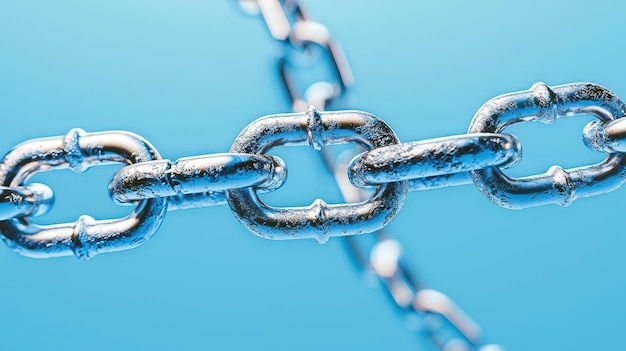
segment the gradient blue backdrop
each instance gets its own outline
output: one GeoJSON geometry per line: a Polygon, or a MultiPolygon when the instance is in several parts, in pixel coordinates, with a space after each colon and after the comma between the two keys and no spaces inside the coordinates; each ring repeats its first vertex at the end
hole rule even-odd
{"type": "MultiPolygon", "coordinates": [[[[132,251],[98,256],[86,263],[73,258],[38,260],[23,258],[0,246],[0,350],[262,349],[277,350],[430,350],[418,344],[380,290],[366,288],[361,277],[354,272],[337,239],[321,246],[312,241],[270,242],[244,231],[226,207],[169,213],[157,235],[145,245],[132,251]]],[[[126,129],[148,138],[166,158],[227,151],[239,131],[256,117],[290,110],[273,73],[278,47],[270,39],[260,19],[242,15],[232,1],[120,1],[52,1],[0,0],[0,151],[29,138],[60,135],[77,126],[89,131],[126,129]]],[[[343,45],[356,77],[356,107],[385,118],[404,142],[465,132],[476,109],[495,95],[529,88],[536,80],[554,84],[593,80],[626,98],[623,3],[612,1],[425,2],[403,1],[380,2],[316,0],[307,4],[314,17],[325,24],[343,45]]],[[[501,209],[487,200],[472,186],[412,194],[389,230],[405,245],[405,254],[427,285],[448,294],[483,326],[489,341],[501,343],[511,350],[617,350],[626,320],[624,235],[621,223],[624,191],[578,201],[568,208],[552,206],[516,211],[501,209]]],[[[584,116],[547,125],[528,125],[510,129],[522,139],[525,160],[508,174],[525,175],[544,171],[554,163],[569,167],[596,162],[604,156],[588,151],[581,143],[581,128],[592,119],[584,116]]],[[[117,166],[95,168],[81,175],[63,171],[37,175],[35,180],[49,184],[57,194],[57,205],[40,223],[71,222],[84,213],[101,219],[124,215],[131,209],[114,205],[107,197],[106,183],[117,166]]],[[[340,201],[331,179],[316,170],[322,166],[311,149],[280,150],[289,165],[290,179],[272,198],[273,204],[308,204],[321,194],[328,202],[340,201]]]]}

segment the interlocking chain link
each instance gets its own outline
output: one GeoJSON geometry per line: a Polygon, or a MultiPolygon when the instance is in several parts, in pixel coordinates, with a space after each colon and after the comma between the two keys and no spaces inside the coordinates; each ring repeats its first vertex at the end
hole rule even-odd
{"type": "MultiPolygon", "coordinates": [[[[322,154],[327,168],[334,176],[345,200],[351,202],[371,201],[367,192],[353,186],[366,186],[386,184],[409,180],[411,191],[457,184],[470,180],[468,171],[481,168],[514,165],[521,157],[521,146],[516,137],[509,135],[484,133],[435,139],[423,141],[385,146],[381,145],[359,155],[361,148],[353,147],[337,157],[326,151],[322,154]]],[[[359,270],[378,277],[395,304],[403,314],[421,321],[421,333],[426,335],[439,350],[459,350],[502,351],[499,345],[484,345],[479,326],[444,294],[418,285],[418,280],[400,260],[401,245],[381,231],[368,228],[371,233],[368,237],[372,243],[364,248],[359,239],[348,236],[344,238],[347,250],[359,270]]],[[[284,67],[291,59],[290,48],[300,46],[299,34],[294,34],[299,28],[310,27],[323,34],[324,41],[310,41],[326,51],[318,57],[332,67],[343,67],[349,72],[349,66],[345,57],[333,53],[341,47],[333,42],[325,27],[300,14],[306,13],[297,1],[282,2],[258,0],[261,12],[271,35],[285,43],[285,55],[279,59],[280,72],[285,72],[284,67]],[[285,24],[287,18],[297,19],[295,23],[285,24]],[[276,28],[281,28],[281,37],[276,36],[276,28]]],[[[330,79],[315,82],[301,95],[297,95],[288,79],[282,79],[294,110],[298,111],[304,103],[323,109],[330,104],[339,105],[340,99],[346,97],[349,85],[340,73],[330,79]]],[[[310,144],[323,151],[321,143],[311,137],[310,144]]]]}
{"type": "MultiPolygon", "coordinates": [[[[167,201],[164,197],[139,201],[134,211],[126,217],[112,220],[96,220],[89,216],[83,215],[74,223],[41,226],[30,222],[29,217],[19,217],[0,222],[0,231],[5,242],[11,249],[25,256],[41,258],[75,255],[82,259],[88,259],[99,253],[126,250],[140,245],[154,234],[163,220],[167,206],[167,201]]],[[[32,176],[38,172],[69,168],[80,173],[93,166],[115,163],[135,163],[153,160],[160,157],[155,148],[148,142],[136,134],[118,131],[95,133],[86,133],[79,129],[74,129],[64,136],[29,140],[13,148],[0,162],[0,179],[3,185],[12,187],[21,186],[32,176]]]]}
{"type": "MultiPolygon", "coordinates": [[[[260,201],[253,187],[228,191],[228,202],[236,218],[250,231],[266,238],[279,239],[313,238],[323,244],[329,237],[367,233],[380,229],[393,219],[404,203],[406,196],[408,183],[404,180],[379,185],[373,195],[363,202],[351,204],[329,205],[319,199],[309,207],[279,209],[267,205],[260,201]]],[[[231,148],[231,152],[244,153],[264,153],[272,147],[283,145],[309,145],[319,150],[327,145],[352,141],[373,148],[399,143],[399,139],[387,124],[375,116],[361,111],[320,112],[312,106],[302,113],[269,116],[256,120],[242,131],[231,148]]]]}
{"type": "MultiPolygon", "coordinates": [[[[398,311],[408,319],[416,318],[421,326],[417,331],[431,341],[435,347],[441,350],[464,350],[497,351],[504,350],[499,345],[483,343],[481,328],[446,295],[436,290],[425,288],[418,279],[401,259],[402,248],[399,242],[389,237],[385,231],[381,230],[371,234],[367,237],[346,237],[344,241],[349,254],[358,269],[366,276],[373,276],[379,279],[398,311]],[[363,239],[368,239],[369,243],[363,243],[363,239]]],[[[348,150],[335,159],[327,159],[326,165],[333,174],[344,198],[348,201],[359,201],[368,196],[363,190],[353,187],[347,176],[348,162],[353,156],[348,150]]]]}
{"type": "Polygon", "coordinates": [[[409,190],[423,190],[436,187],[453,186],[450,182],[451,176],[458,173],[464,173],[469,175],[468,171],[490,167],[509,167],[518,163],[521,158],[521,146],[519,141],[514,135],[489,133],[477,133],[412,142],[379,148],[357,155],[351,162],[349,169],[349,180],[357,186],[363,187],[400,180],[409,180],[409,190]]]}
{"type": "MultiPolygon", "coordinates": [[[[599,164],[566,170],[554,165],[544,174],[518,179],[507,177],[496,167],[488,167],[472,171],[472,176],[477,187],[487,198],[503,207],[516,209],[553,203],[568,207],[576,198],[592,196],[609,192],[616,189],[624,183],[626,175],[626,158],[623,154],[609,151],[609,156],[599,164]]],[[[623,118],[626,112],[626,104],[608,89],[592,83],[580,83],[557,86],[551,88],[542,83],[536,83],[530,90],[496,97],[481,107],[472,120],[469,132],[498,132],[511,125],[536,121],[551,123],[562,117],[586,114],[591,114],[604,123],[623,118]]],[[[590,140],[601,140],[592,135],[590,140]]],[[[588,134],[591,127],[587,127],[588,134]]]]}
{"type": "Polygon", "coordinates": [[[43,258],[72,255],[86,260],[99,253],[125,250],[141,245],[155,233],[168,210],[228,204],[235,217],[251,232],[269,239],[312,238],[322,243],[334,236],[342,236],[351,258],[362,272],[379,279],[399,312],[420,322],[419,334],[427,337],[440,350],[452,351],[471,350],[490,351],[503,350],[499,345],[484,343],[480,327],[445,294],[425,287],[401,259],[401,245],[385,233],[383,228],[400,212],[408,191],[425,190],[473,183],[489,200],[503,207],[516,209],[553,203],[566,206],[577,198],[607,193],[621,186],[626,178],[626,104],[614,93],[594,83],[575,83],[551,87],[539,82],[528,90],[499,96],[485,103],[474,116],[467,134],[403,143],[382,119],[363,111],[326,111],[346,106],[353,80],[352,72],[340,45],[333,39],[324,25],[314,21],[297,0],[245,0],[241,4],[261,14],[272,37],[283,44],[284,54],[278,60],[278,72],[294,113],[266,116],[254,121],[237,136],[228,153],[202,155],[182,158],[176,161],[164,160],[149,142],[136,134],[124,131],[89,133],[74,128],[65,136],[29,140],[13,148],[0,160],[0,232],[5,243],[13,250],[25,256],[43,258]],[[514,166],[521,158],[521,144],[514,135],[502,133],[507,126],[534,121],[550,123],[561,117],[590,114],[599,119],[586,125],[582,139],[590,149],[609,154],[598,164],[565,170],[555,165],[544,174],[521,178],[510,178],[501,169],[514,166]],[[125,218],[98,221],[83,215],[76,222],[44,226],[32,223],[33,218],[48,211],[54,205],[54,193],[46,185],[27,182],[35,173],[62,168],[82,172],[90,167],[109,163],[125,164],[108,183],[111,196],[117,203],[134,205],[135,209],[125,218]],[[326,166],[335,178],[346,203],[332,206],[320,200],[306,207],[274,208],[259,200],[257,191],[272,191],[281,187],[287,176],[287,168],[280,158],[268,154],[274,146],[308,145],[320,151],[326,166]],[[323,65],[328,76],[302,85],[301,66],[323,65]],[[336,143],[347,143],[352,146],[337,156],[324,147],[336,143]]]}
{"type": "Polygon", "coordinates": [[[287,176],[284,161],[277,157],[248,154],[226,153],[181,158],[174,162],[167,160],[159,160],[144,162],[124,167],[115,173],[109,185],[109,191],[114,201],[120,204],[150,198],[168,198],[168,210],[173,210],[220,205],[226,203],[226,189],[257,187],[265,191],[280,188],[287,176]]]}
{"type": "Polygon", "coordinates": [[[6,220],[19,217],[36,216],[42,215],[50,210],[54,203],[54,195],[51,189],[46,185],[37,183],[33,183],[27,186],[22,186],[8,187],[4,186],[0,187],[0,220],[6,220]]]}

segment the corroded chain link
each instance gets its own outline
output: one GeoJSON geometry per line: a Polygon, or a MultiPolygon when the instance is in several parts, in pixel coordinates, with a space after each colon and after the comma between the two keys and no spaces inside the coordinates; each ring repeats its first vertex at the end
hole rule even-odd
{"type": "Polygon", "coordinates": [[[268,239],[289,239],[312,238],[322,243],[334,236],[342,236],[351,258],[364,273],[378,278],[393,302],[403,314],[420,322],[420,332],[441,350],[501,350],[501,346],[484,343],[480,327],[443,293],[425,287],[401,259],[402,246],[382,230],[400,211],[408,192],[474,183],[489,200],[503,207],[516,209],[553,203],[566,206],[577,198],[607,193],[621,186],[626,178],[626,104],[611,91],[592,83],[575,83],[551,87],[539,82],[528,90],[499,96],[485,103],[474,116],[467,134],[403,143],[382,119],[363,111],[326,111],[346,107],[353,78],[349,65],[341,48],[324,25],[314,21],[297,0],[247,0],[241,4],[261,14],[272,37],[283,44],[284,54],[277,60],[279,75],[294,113],[265,116],[251,123],[236,138],[229,152],[188,157],[175,161],[163,160],[153,145],[138,135],[123,131],[92,133],[74,129],[64,136],[29,140],[13,148],[0,161],[0,234],[10,248],[26,256],[42,258],[73,255],[86,260],[99,253],[125,250],[141,245],[155,233],[169,210],[228,204],[235,217],[251,232],[268,239]],[[514,135],[502,133],[507,126],[534,121],[551,123],[561,117],[591,114],[599,119],[588,124],[583,131],[583,139],[588,148],[609,154],[601,163],[567,170],[554,166],[544,174],[521,178],[511,178],[501,171],[518,163],[522,155],[520,142],[514,135]],[[118,162],[125,166],[114,174],[109,184],[110,195],[117,203],[133,205],[135,209],[125,218],[98,221],[83,215],[76,222],[44,226],[32,223],[32,219],[54,207],[53,191],[45,185],[27,182],[35,173],[62,168],[82,172],[91,166],[118,162]],[[336,180],[346,203],[331,206],[319,199],[307,207],[274,208],[258,199],[258,191],[272,191],[281,187],[287,176],[287,168],[280,158],[269,154],[275,146],[308,145],[321,152],[325,164],[336,180]],[[327,75],[318,80],[303,83],[300,66],[307,65],[324,65],[327,75]],[[353,146],[338,155],[331,154],[325,146],[344,142],[353,146]]]}

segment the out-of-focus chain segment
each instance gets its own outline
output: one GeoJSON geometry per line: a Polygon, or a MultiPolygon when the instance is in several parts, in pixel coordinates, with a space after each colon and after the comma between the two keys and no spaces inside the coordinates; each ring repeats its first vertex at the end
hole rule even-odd
{"type": "MultiPolygon", "coordinates": [[[[413,329],[428,340],[438,349],[444,351],[503,351],[502,347],[495,344],[484,344],[482,331],[478,324],[461,309],[446,295],[436,290],[425,288],[419,280],[401,259],[402,248],[399,242],[390,238],[384,230],[379,231],[358,237],[345,237],[344,242],[350,256],[356,267],[365,277],[372,276],[378,278],[385,291],[399,312],[408,320],[416,319],[418,321],[413,329]]],[[[354,157],[354,150],[346,150],[335,158],[325,157],[326,167],[331,171],[343,196],[346,201],[361,201],[368,196],[367,192],[353,186],[348,178],[349,161],[354,157]]]]}
{"type": "Polygon", "coordinates": [[[298,112],[304,111],[308,105],[313,105],[320,110],[325,110],[336,100],[344,98],[347,91],[353,84],[354,78],[349,64],[341,47],[331,36],[326,26],[313,20],[300,2],[296,0],[239,0],[243,8],[254,9],[261,14],[268,29],[273,38],[285,44],[285,54],[278,61],[279,76],[292,106],[293,111],[298,112]],[[309,83],[304,89],[297,89],[299,66],[307,64],[324,63],[332,76],[309,83]]]}
{"type": "MultiPolygon", "coordinates": [[[[272,147],[282,144],[308,143],[319,150],[328,143],[354,142],[372,149],[354,157],[350,164],[349,173],[354,186],[379,187],[370,205],[388,210],[385,221],[376,221],[378,228],[386,225],[397,212],[405,195],[397,193],[387,200],[386,185],[409,181],[409,190],[422,190],[467,183],[472,179],[489,199],[503,206],[514,208],[553,203],[567,205],[575,198],[608,192],[620,186],[625,178],[626,123],[624,119],[626,105],[614,93],[593,83],[574,83],[551,88],[539,82],[531,90],[499,96],[489,101],[475,115],[468,134],[399,144],[392,130],[378,118],[364,112],[318,112],[312,106],[308,111],[279,117],[269,116],[252,123],[234,142],[231,153],[206,155],[182,158],[175,162],[161,160],[154,148],[141,137],[122,132],[86,134],[76,129],[64,137],[29,141],[8,153],[2,161],[2,183],[0,190],[0,219],[8,223],[42,214],[53,205],[53,191],[42,185],[23,185],[33,173],[53,168],[64,167],[80,171],[92,165],[110,162],[135,163],[119,170],[108,185],[111,195],[119,203],[135,203],[150,199],[158,200],[173,209],[226,204],[226,192],[233,192],[230,205],[242,221],[249,222],[251,214],[239,211],[251,204],[249,197],[244,207],[236,198],[255,189],[270,191],[280,187],[286,177],[286,167],[278,157],[263,154],[272,147]],[[604,161],[596,165],[569,170],[554,167],[545,175],[513,179],[502,174],[499,168],[513,166],[521,156],[520,142],[514,136],[500,133],[508,125],[531,121],[551,122],[558,118],[577,114],[592,114],[599,118],[584,129],[584,141],[590,148],[610,153],[604,161]],[[274,120],[273,131],[263,130],[262,124],[274,120]],[[136,149],[144,146],[145,151],[129,153],[127,148],[136,149]],[[98,144],[81,145],[97,139],[98,144]]],[[[309,45],[317,45],[326,53],[312,58],[327,63],[337,75],[317,80],[301,92],[291,88],[289,79],[284,80],[295,111],[299,111],[302,104],[312,104],[322,111],[331,103],[342,104],[353,78],[347,60],[325,27],[311,19],[298,1],[259,0],[254,3],[262,14],[273,37],[289,47],[300,48],[306,57],[309,45]]],[[[324,234],[332,207],[319,202],[315,206],[317,214],[303,213],[299,215],[318,218],[310,223],[324,234]]],[[[5,226],[5,237],[28,246],[27,241],[37,229],[30,228],[27,234],[5,226]]],[[[274,223],[261,215],[264,227],[296,232],[293,220],[274,223]]],[[[340,231],[343,236],[374,229],[358,227],[363,225],[359,218],[340,231]]],[[[256,207],[269,214],[272,209],[259,202],[256,207]]],[[[288,62],[292,49],[285,49],[289,53],[278,61],[288,62]]],[[[284,238],[284,235],[263,235],[272,238],[284,238]]]]}
{"type": "Polygon", "coordinates": [[[401,246],[381,230],[394,218],[402,206],[408,190],[423,190],[474,183],[487,198],[505,208],[519,208],[554,203],[567,206],[576,198],[606,193],[620,187],[626,178],[626,104],[608,89],[592,83],[575,83],[552,87],[537,82],[530,90],[498,96],[484,104],[475,115],[467,134],[401,144],[392,129],[379,118],[363,111],[324,111],[330,106],[343,106],[353,79],[350,67],[338,43],[333,40],[325,26],[313,21],[297,0],[246,0],[246,7],[253,5],[262,15],[273,38],[284,44],[285,54],[278,61],[279,76],[295,113],[262,117],[245,128],[235,140],[229,153],[185,157],[173,162],[162,159],[154,147],[142,137],[125,131],[88,133],[76,128],[64,136],[31,140],[14,147],[0,162],[0,230],[3,240],[15,251],[26,256],[42,258],[73,255],[86,260],[99,253],[126,250],[142,244],[156,232],[167,210],[228,204],[237,219],[251,232],[269,239],[313,238],[322,243],[332,236],[344,236],[346,246],[360,270],[378,278],[397,308],[410,318],[415,317],[420,321],[421,330],[438,349],[448,351],[498,351],[500,346],[483,344],[480,327],[447,296],[435,290],[424,288],[401,260],[401,246]],[[599,119],[585,126],[583,140],[589,148],[610,154],[599,164],[566,170],[555,165],[545,174],[516,179],[504,175],[500,169],[515,165],[521,157],[521,144],[515,136],[501,133],[507,126],[533,121],[552,123],[558,118],[589,113],[599,119]],[[120,163],[127,165],[114,174],[108,189],[115,202],[137,206],[132,213],[121,219],[97,220],[85,215],[73,223],[44,226],[31,223],[32,217],[43,214],[53,206],[53,191],[43,184],[25,184],[37,172],[63,168],[81,172],[90,167],[108,163],[120,163]],[[281,158],[265,154],[273,147],[306,144],[321,151],[326,166],[334,176],[347,203],[330,206],[319,199],[309,207],[273,208],[260,201],[256,191],[271,191],[281,187],[288,172],[281,158]],[[301,61],[325,65],[332,74],[298,88],[301,61]],[[354,146],[340,155],[333,155],[323,147],[335,143],[350,143],[354,146]],[[369,232],[370,246],[349,235],[369,232]],[[367,187],[376,187],[372,195],[363,190],[367,187]]]}
{"type": "MultiPolygon", "coordinates": [[[[377,185],[409,180],[415,190],[470,183],[469,170],[490,166],[509,166],[518,162],[521,155],[520,143],[514,136],[497,134],[478,134],[437,139],[420,142],[379,146],[348,161],[363,150],[356,145],[336,157],[325,149],[321,150],[325,165],[334,176],[346,202],[371,201],[369,194],[351,184],[362,186],[377,185]],[[348,166],[351,172],[348,180],[348,166]]],[[[343,237],[349,254],[360,270],[369,272],[379,278],[397,307],[406,314],[418,318],[423,326],[422,332],[439,350],[454,351],[501,351],[501,347],[497,345],[483,345],[479,326],[442,293],[419,286],[416,279],[399,260],[401,249],[397,241],[388,238],[379,228],[367,236],[374,242],[369,248],[362,248],[362,241],[350,236],[343,237]]],[[[339,105],[346,96],[348,86],[340,73],[335,77],[338,84],[323,79],[311,85],[304,94],[298,94],[285,73],[286,62],[290,59],[289,48],[286,46],[285,55],[279,61],[280,72],[293,108],[297,112],[305,104],[311,104],[323,110],[331,103],[339,105]]],[[[269,1],[259,0],[258,4],[272,35],[276,32],[275,17],[294,18],[300,21],[309,21],[309,17],[298,13],[303,7],[296,1],[269,1]],[[273,15],[269,16],[267,8],[271,8],[273,15]]],[[[343,55],[339,64],[336,55],[319,56],[333,67],[345,67],[349,73],[349,66],[343,55]]],[[[331,42],[327,29],[317,23],[311,28],[310,33],[325,33],[324,40],[312,41],[318,44],[331,42]]],[[[294,25],[290,33],[284,24],[282,35],[279,40],[301,36],[294,25]]],[[[329,45],[319,45],[329,52],[333,51],[329,45]]]]}

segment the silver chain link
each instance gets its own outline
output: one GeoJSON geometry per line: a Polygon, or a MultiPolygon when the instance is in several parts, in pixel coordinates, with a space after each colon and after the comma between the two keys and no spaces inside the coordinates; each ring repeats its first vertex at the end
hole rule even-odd
{"type": "MultiPolygon", "coordinates": [[[[371,201],[368,193],[354,186],[364,187],[409,180],[409,190],[419,190],[460,184],[459,179],[471,182],[468,171],[487,167],[508,166],[516,164],[522,156],[520,142],[512,135],[483,133],[450,137],[378,147],[366,152],[357,145],[335,157],[327,150],[320,147],[325,165],[335,178],[345,200],[351,202],[371,201]]],[[[343,238],[348,253],[360,271],[379,279],[396,307],[407,317],[419,320],[421,327],[418,332],[424,335],[440,350],[453,351],[475,350],[484,351],[498,351],[504,349],[498,345],[483,343],[480,327],[455,304],[451,299],[441,292],[423,287],[400,259],[401,247],[398,241],[391,239],[381,230],[369,230],[369,245],[362,245],[365,238],[349,236],[343,238]]],[[[287,31],[284,19],[295,18],[298,22],[290,24],[292,31],[302,27],[311,27],[324,34],[324,40],[310,41],[326,52],[318,57],[332,67],[343,67],[345,71],[350,71],[346,56],[334,54],[331,50],[340,50],[328,34],[328,30],[308,16],[300,16],[297,12],[306,13],[297,1],[285,1],[281,10],[279,1],[272,1],[270,15],[267,9],[269,1],[258,0],[266,25],[275,38],[285,42],[285,55],[279,59],[280,72],[290,61],[290,46],[299,46],[302,42],[292,40],[300,36],[287,31]],[[283,28],[284,35],[278,38],[274,34],[277,27],[283,28]]],[[[340,98],[346,98],[352,77],[347,85],[343,75],[337,74],[330,81],[320,80],[310,85],[302,96],[296,95],[289,80],[282,79],[295,112],[307,103],[323,109],[330,104],[341,105],[340,98]],[[319,90],[320,86],[329,88],[319,90]]],[[[310,142],[315,148],[316,143],[310,142]]]]}
{"type": "MultiPolygon", "coordinates": [[[[127,250],[136,247],[151,238],[162,222],[167,208],[167,198],[154,198],[136,202],[136,209],[124,218],[109,220],[96,220],[89,216],[83,215],[76,222],[44,226],[31,223],[30,216],[14,218],[0,222],[0,232],[5,243],[16,252],[29,257],[44,258],[74,255],[82,259],[88,259],[99,253],[127,250]]],[[[39,172],[68,168],[80,173],[93,166],[115,163],[131,164],[149,161],[161,158],[155,148],[143,138],[133,133],[118,131],[95,133],[86,133],[79,129],[73,129],[64,136],[36,139],[21,143],[6,154],[0,163],[0,178],[4,186],[15,187],[21,186],[32,176],[39,172]]]]}
{"type": "Polygon", "coordinates": [[[13,218],[32,216],[38,216],[48,212],[54,204],[54,195],[51,189],[47,185],[36,183],[25,186],[18,186],[12,187],[0,186],[0,220],[5,220],[13,218]]]}
{"type": "Polygon", "coordinates": [[[141,245],[156,232],[167,211],[228,204],[236,218],[251,232],[268,239],[289,239],[312,238],[322,243],[334,236],[342,236],[349,255],[360,271],[379,280],[399,312],[420,324],[418,331],[442,351],[498,351],[502,346],[484,343],[480,327],[445,294],[424,287],[401,258],[403,248],[382,229],[400,212],[408,191],[425,190],[473,183],[489,200],[503,207],[516,209],[553,203],[566,206],[577,198],[607,193],[621,186],[626,178],[626,104],[614,93],[594,83],[575,83],[552,87],[537,82],[530,90],[502,95],[485,103],[474,116],[467,134],[403,143],[382,119],[363,111],[326,111],[347,106],[354,78],[343,51],[324,25],[314,21],[298,0],[240,0],[241,7],[261,14],[272,37],[283,44],[284,54],[278,61],[278,72],[294,113],[267,116],[254,121],[237,136],[229,152],[181,158],[174,162],[162,159],[154,147],[140,136],[124,131],[89,133],[74,128],[65,136],[29,140],[13,148],[0,162],[0,232],[5,243],[13,250],[25,256],[43,258],[72,255],[86,260],[99,253],[125,250],[141,245]],[[516,165],[522,157],[520,141],[513,135],[501,133],[507,126],[534,121],[550,123],[561,117],[589,114],[599,119],[588,124],[583,131],[583,140],[590,149],[607,153],[607,157],[599,164],[565,170],[555,165],[545,174],[512,179],[500,169],[516,165]],[[45,213],[54,205],[54,193],[46,185],[27,182],[35,173],[62,168],[82,172],[91,166],[119,162],[126,165],[114,174],[109,185],[110,195],[117,203],[135,205],[135,210],[124,218],[99,221],[84,215],[73,223],[44,226],[31,223],[32,218],[45,213]],[[257,191],[272,191],[281,187],[287,176],[287,168],[280,158],[265,154],[275,146],[308,145],[320,151],[326,166],[334,177],[346,203],[330,206],[319,199],[307,207],[273,208],[258,199],[257,191]],[[302,80],[300,65],[324,65],[328,75],[298,88],[302,80]],[[346,143],[352,146],[338,155],[330,153],[325,145],[346,143]]]}
{"type": "Polygon", "coordinates": [[[225,190],[237,188],[256,187],[266,191],[277,189],[283,184],[287,176],[284,161],[277,157],[248,154],[225,153],[181,158],[172,163],[170,160],[158,160],[139,163],[124,167],[115,173],[109,185],[109,191],[114,201],[119,204],[124,204],[134,201],[150,198],[168,198],[168,210],[173,210],[212,206],[226,204],[226,195],[225,190]]]}

